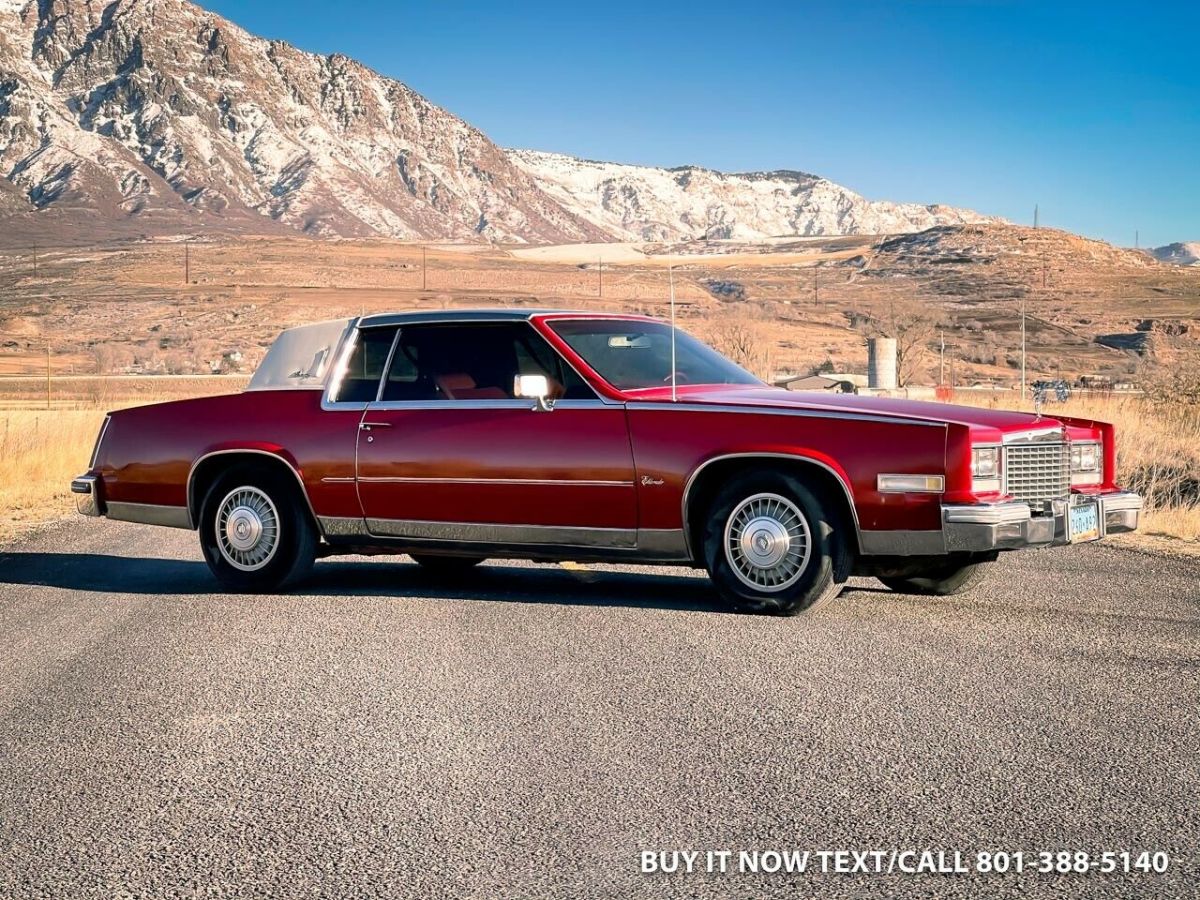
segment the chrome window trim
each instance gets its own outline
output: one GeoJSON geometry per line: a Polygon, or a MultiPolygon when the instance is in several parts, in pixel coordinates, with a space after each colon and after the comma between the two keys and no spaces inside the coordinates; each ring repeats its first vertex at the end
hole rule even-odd
{"type": "Polygon", "coordinates": [[[310,513],[320,529],[320,517],[317,516],[301,474],[289,461],[279,454],[264,450],[247,448],[235,448],[215,451],[204,454],[195,460],[190,467],[186,484],[186,494],[187,504],[184,508],[188,518],[188,527],[194,530],[199,528],[192,515],[194,495],[194,478],[196,470],[205,460],[217,456],[239,454],[261,455],[281,462],[294,476],[310,513]]]}
{"type": "Polygon", "coordinates": [[[106,414],[105,418],[94,446],[89,461],[88,468],[88,472],[94,472],[101,448],[112,418],[111,414],[106,414]]]}
{"type": "MultiPolygon", "coordinates": [[[[469,400],[399,401],[376,401],[369,404],[364,404],[361,408],[376,412],[413,410],[462,409],[514,409],[532,411],[536,408],[533,401],[522,399],[475,399],[469,400]]],[[[560,400],[553,403],[553,409],[598,408],[610,405],[598,400],[560,400]]]]}
{"type": "Polygon", "coordinates": [[[842,488],[851,510],[856,538],[859,548],[863,548],[862,535],[857,509],[852,492],[849,486],[833,468],[823,462],[797,454],[762,452],[740,452],[720,455],[707,459],[693,470],[686,481],[681,502],[681,512],[685,544],[690,559],[700,561],[696,555],[690,539],[691,530],[688,518],[688,502],[691,489],[701,472],[710,465],[723,460],[752,458],[783,459],[816,465],[833,475],[842,488]]]}
{"type": "Polygon", "coordinates": [[[404,324],[427,326],[462,324],[509,324],[525,322],[533,336],[543,342],[548,350],[573,372],[595,397],[585,399],[555,400],[554,408],[583,408],[601,406],[623,407],[623,402],[602,396],[575,365],[547,340],[531,323],[531,318],[547,311],[535,311],[523,315],[483,314],[473,317],[435,317],[431,314],[411,313],[356,319],[351,324],[349,337],[336,354],[337,362],[332,366],[320,407],[326,411],[386,411],[391,410],[455,408],[460,409],[533,408],[528,400],[519,398],[460,400],[384,401],[382,396],[404,324]],[[335,395],[361,331],[367,328],[393,327],[397,328],[377,390],[375,400],[369,403],[333,401],[329,398],[335,395]],[[423,316],[409,321],[408,316],[423,316]]]}

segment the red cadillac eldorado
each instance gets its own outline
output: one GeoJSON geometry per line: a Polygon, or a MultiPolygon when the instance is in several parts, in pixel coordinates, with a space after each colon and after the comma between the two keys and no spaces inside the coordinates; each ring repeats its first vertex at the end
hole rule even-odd
{"type": "Polygon", "coordinates": [[[505,310],[398,313],[316,324],[284,331],[241,394],[151,405],[110,413],[100,432],[88,471],[71,483],[83,514],[197,530],[204,556],[221,585],[239,591],[274,591],[301,580],[318,556],[347,553],[406,553],[429,568],[452,573],[491,557],[645,563],[705,567],[724,599],[743,609],[784,614],[813,610],[833,598],[850,575],[872,575],[895,590],[943,594],[967,590],[1001,551],[1090,541],[1137,529],[1141,498],[1116,486],[1114,429],[1105,423],[892,399],[800,393],[769,387],[701,342],[659,321],[639,316],[505,310]]]}

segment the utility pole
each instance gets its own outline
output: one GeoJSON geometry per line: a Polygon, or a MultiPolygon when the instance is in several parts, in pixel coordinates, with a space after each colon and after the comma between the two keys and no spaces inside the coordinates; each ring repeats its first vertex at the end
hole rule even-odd
{"type": "Polygon", "coordinates": [[[422,290],[425,290],[427,286],[427,274],[426,249],[425,245],[422,245],[422,290]]]}
{"type": "Polygon", "coordinates": [[[50,345],[47,343],[46,350],[46,408],[48,411],[51,407],[51,352],[50,345]]]}
{"type": "Polygon", "coordinates": [[[1025,297],[1022,295],[1021,302],[1021,395],[1023,404],[1026,393],[1026,382],[1027,378],[1026,361],[1026,304],[1025,297]]]}
{"type": "Polygon", "coordinates": [[[945,385],[945,343],[944,328],[940,332],[939,370],[939,385],[945,385]]]}
{"type": "Polygon", "coordinates": [[[1035,204],[1034,219],[1033,226],[1035,230],[1039,227],[1039,208],[1037,204],[1035,204]]]}
{"type": "Polygon", "coordinates": [[[190,284],[190,241],[185,240],[184,244],[185,250],[185,278],[184,280],[185,284],[190,284]]]}
{"type": "Polygon", "coordinates": [[[819,270],[814,270],[813,288],[814,306],[819,306],[819,270]]]}
{"type": "Polygon", "coordinates": [[[603,296],[603,263],[602,256],[598,258],[598,296],[602,298],[603,296]]]}
{"type": "Polygon", "coordinates": [[[1140,232],[1137,230],[1135,230],[1135,249],[1140,249],[1140,232]]]}

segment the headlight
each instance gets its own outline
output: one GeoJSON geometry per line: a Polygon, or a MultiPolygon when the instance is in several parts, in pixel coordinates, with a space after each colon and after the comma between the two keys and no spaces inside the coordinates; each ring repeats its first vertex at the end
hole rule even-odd
{"type": "Polygon", "coordinates": [[[973,447],[971,453],[972,490],[977,493],[995,492],[1001,490],[1001,451],[999,447],[973,447]]]}
{"type": "Polygon", "coordinates": [[[1073,485],[1099,484],[1102,478],[1103,460],[1103,453],[1101,444],[1094,442],[1076,442],[1071,445],[1071,481],[1073,485]]]}
{"type": "Polygon", "coordinates": [[[971,470],[973,478],[997,478],[1000,470],[1000,449],[996,447],[980,447],[972,449],[971,470]]]}

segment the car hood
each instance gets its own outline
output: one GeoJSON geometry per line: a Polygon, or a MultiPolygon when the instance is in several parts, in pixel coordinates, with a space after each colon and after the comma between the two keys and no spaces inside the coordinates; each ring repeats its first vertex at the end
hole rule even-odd
{"type": "MultiPolygon", "coordinates": [[[[952,404],[850,394],[831,394],[826,392],[790,391],[785,389],[712,386],[680,386],[677,400],[691,404],[791,409],[898,418],[931,423],[957,424],[977,429],[987,429],[1007,433],[1056,427],[1062,424],[1056,419],[1015,411],[987,409],[952,404]]],[[[630,395],[631,402],[671,400],[670,388],[650,391],[642,391],[630,395]]]]}

